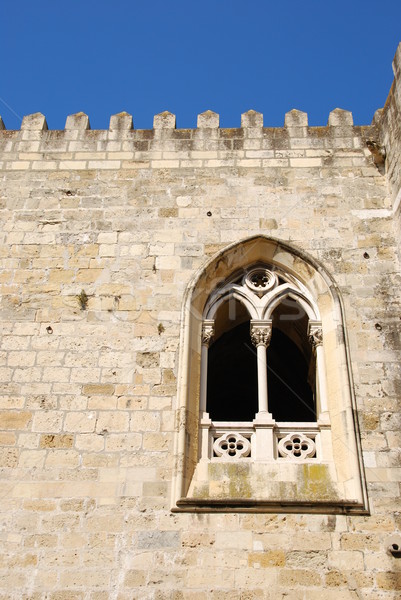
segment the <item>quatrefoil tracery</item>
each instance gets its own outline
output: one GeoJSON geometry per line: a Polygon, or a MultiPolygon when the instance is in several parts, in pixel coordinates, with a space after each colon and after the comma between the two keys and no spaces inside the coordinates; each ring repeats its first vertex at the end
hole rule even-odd
{"type": "Polygon", "coordinates": [[[303,459],[316,457],[316,444],[314,440],[302,433],[291,433],[286,436],[281,438],[278,443],[278,451],[279,457],[288,458],[294,458],[302,460],[303,459]]]}
{"type": "Polygon", "coordinates": [[[234,458],[240,458],[249,456],[251,452],[251,441],[235,431],[235,433],[230,433],[226,433],[216,439],[213,444],[213,452],[215,457],[234,458]]]}

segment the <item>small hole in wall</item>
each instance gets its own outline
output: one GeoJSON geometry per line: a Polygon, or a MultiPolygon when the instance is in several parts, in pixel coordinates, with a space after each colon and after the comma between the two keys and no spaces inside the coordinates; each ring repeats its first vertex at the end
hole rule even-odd
{"type": "Polygon", "coordinates": [[[382,327],[380,323],[376,323],[375,326],[376,330],[381,331],[382,331],[382,327]]]}
{"type": "Polygon", "coordinates": [[[212,212],[210,211],[208,211],[207,214],[208,217],[211,217],[212,216],[212,212]]]}
{"type": "Polygon", "coordinates": [[[46,330],[48,334],[52,334],[53,332],[53,330],[51,326],[49,325],[47,328],[46,326],[46,330]]]}
{"type": "Polygon", "coordinates": [[[366,251],[363,255],[363,256],[365,259],[369,259],[370,257],[370,256],[366,251]]]}
{"type": "Polygon", "coordinates": [[[398,551],[399,549],[399,545],[395,543],[392,544],[392,548],[394,551],[398,551]]]}

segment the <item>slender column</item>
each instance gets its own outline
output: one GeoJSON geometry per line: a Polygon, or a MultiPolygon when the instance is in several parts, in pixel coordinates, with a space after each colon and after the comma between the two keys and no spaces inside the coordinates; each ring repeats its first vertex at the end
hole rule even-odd
{"type": "Polygon", "coordinates": [[[207,383],[208,361],[208,349],[211,341],[214,335],[214,320],[205,320],[202,324],[201,366],[200,389],[200,411],[202,414],[206,413],[207,401],[207,383]]]}
{"type": "MultiPolygon", "coordinates": [[[[327,413],[328,409],[327,402],[327,394],[326,375],[324,354],[323,347],[323,335],[321,323],[313,323],[309,322],[309,340],[312,346],[315,355],[316,367],[316,385],[319,401],[319,405],[320,413],[327,413]]],[[[316,416],[320,419],[321,414],[316,416]]]]}
{"type": "Polygon", "coordinates": [[[259,414],[263,413],[267,416],[272,417],[268,410],[268,398],[267,375],[267,348],[270,342],[272,331],[272,321],[260,321],[252,320],[250,329],[251,339],[253,344],[256,348],[257,352],[258,391],[258,408],[259,414]]]}

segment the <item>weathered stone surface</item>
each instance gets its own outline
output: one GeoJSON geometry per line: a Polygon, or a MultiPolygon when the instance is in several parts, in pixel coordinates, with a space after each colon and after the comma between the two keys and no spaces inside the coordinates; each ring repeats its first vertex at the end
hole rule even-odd
{"type": "MultiPolygon", "coordinates": [[[[334,109],[326,126],[309,127],[306,112],[289,111],[283,128],[263,128],[263,115],[252,110],[241,115],[241,128],[219,129],[219,116],[210,110],[198,116],[198,129],[177,131],[175,116],[167,112],[155,116],[152,131],[134,130],[129,113],[112,115],[108,131],[90,131],[88,116],[80,112],[67,118],[65,131],[48,131],[43,114],[25,116],[20,131],[8,132],[0,119],[1,272],[0,435],[2,549],[0,553],[0,598],[43,600],[146,600],[249,600],[253,599],[320,600],[394,599],[400,589],[397,561],[386,548],[389,536],[399,529],[401,346],[400,338],[401,108],[401,45],[394,60],[395,81],[385,107],[376,113],[372,125],[354,126],[351,112],[334,109]],[[297,271],[296,258],[304,252],[327,271],[341,293],[360,430],[370,514],[325,514],[325,507],[298,513],[277,505],[274,512],[235,512],[170,512],[174,473],[183,462],[176,450],[176,433],[188,427],[183,447],[194,458],[198,447],[197,417],[199,389],[186,390],[197,410],[178,410],[178,393],[183,386],[182,342],[189,334],[193,372],[200,371],[197,331],[181,332],[184,295],[209,260],[228,246],[258,235],[270,236],[296,248],[294,263],[288,264],[290,279],[297,271]]],[[[223,489],[249,496],[243,471],[230,462],[210,483],[218,495],[223,489]]],[[[323,500],[329,493],[322,471],[309,465],[304,470],[315,500],[323,500]]],[[[295,481],[280,482],[272,469],[270,480],[260,482],[280,497],[295,490],[295,481]]],[[[228,265],[218,264],[215,272],[201,281],[210,290],[228,265]]],[[[346,443],[340,450],[342,467],[353,458],[346,443]]],[[[336,323],[329,335],[328,347],[343,331],[336,323]]],[[[328,360],[326,381],[333,383],[333,368],[328,360]]],[[[249,263],[271,259],[251,254],[249,263]]],[[[199,300],[195,318],[204,310],[199,300]]]]}

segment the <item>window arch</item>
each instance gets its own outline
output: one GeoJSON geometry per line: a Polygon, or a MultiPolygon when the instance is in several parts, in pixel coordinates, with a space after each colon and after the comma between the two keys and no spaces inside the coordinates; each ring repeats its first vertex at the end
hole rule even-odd
{"type": "Polygon", "coordinates": [[[299,303],[291,298],[286,298],[272,311],[272,336],[267,352],[267,371],[269,408],[275,421],[317,422],[316,391],[316,362],[312,344],[308,336],[309,318],[299,303]]]}
{"type": "Polygon", "coordinates": [[[196,276],[189,286],[184,303],[178,397],[178,427],[175,450],[175,474],[173,490],[173,510],[235,510],[361,512],[368,510],[363,474],[341,297],[332,279],[322,266],[298,250],[276,240],[258,236],[231,246],[212,259],[196,276]]]}

